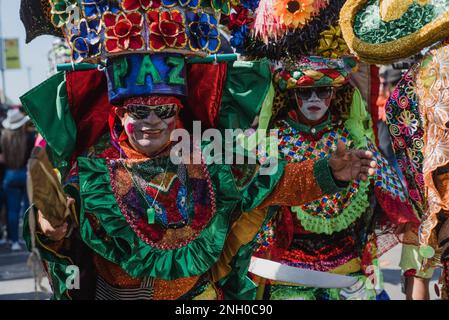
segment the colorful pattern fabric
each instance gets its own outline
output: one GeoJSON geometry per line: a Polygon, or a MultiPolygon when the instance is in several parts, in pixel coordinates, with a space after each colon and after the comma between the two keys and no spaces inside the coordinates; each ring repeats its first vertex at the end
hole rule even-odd
{"type": "Polygon", "coordinates": [[[161,161],[145,161],[141,162],[121,160],[112,160],[108,164],[111,178],[112,188],[121,210],[136,233],[147,243],[157,248],[171,249],[182,246],[194,240],[208,223],[215,213],[215,197],[207,171],[204,166],[175,166],[171,165],[165,170],[166,165],[161,161]],[[155,223],[148,223],[147,211],[150,204],[155,208],[155,223]],[[176,239],[173,239],[173,231],[177,234],[176,239]],[[179,233],[172,230],[181,228],[179,233]]]}
{"type": "Polygon", "coordinates": [[[401,171],[405,179],[409,196],[412,201],[414,206],[418,213],[423,214],[424,210],[423,204],[425,197],[424,190],[423,167],[422,168],[424,143],[423,136],[424,132],[423,127],[423,121],[419,107],[416,94],[416,85],[415,78],[418,66],[414,66],[411,70],[407,72],[399,82],[386,103],[386,120],[392,140],[392,146],[401,171]]]}
{"type": "Polygon", "coordinates": [[[437,216],[441,210],[449,210],[449,203],[442,200],[442,196],[435,184],[434,173],[438,168],[442,168],[449,164],[449,86],[447,82],[449,75],[449,71],[447,67],[449,59],[449,44],[445,42],[429,51],[421,63],[420,69],[417,75],[417,82],[416,90],[419,101],[420,110],[425,120],[424,149],[423,172],[427,205],[424,220],[420,227],[420,244],[423,246],[431,245],[436,247],[437,244],[432,243],[431,236],[438,222],[437,216]]]}
{"type": "Polygon", "coordinates": [[[342,59],[330,59],[317,56],[304,56],[292,63],[286,62],[284,68],[277,71],[274,76],[274,80],[282,91],[303,87],[317,87],[326,86],[339,87],[345,84],[349,81],[350,72],[356,65],[355,59],[349,57],[342,59]]]}
{"type": "MultiPolygon", "coordinates": [[[[345,190],[332,195],[327,195],[319,199],[303,205],[299,207],[293,207],[292,211],[296,213],[301,223],[305,229],[312,232],[330,234],[345,229],[364,213],[369,204],[366,193],[367,184],[355,181],[345,190]]],[[[349,133],[342,125],[338,126],[329,125],[321,131],[322,137],[314,141],[310,136],[305,135],[293,128],[287,122],[281,121],[279,129],[279,137],[280,141],[278,147],[282,158],[290,162],[300,162],[311,159],[322,159],[328,156],[341,139],[347,146],[350,142],[349,133]]]]}

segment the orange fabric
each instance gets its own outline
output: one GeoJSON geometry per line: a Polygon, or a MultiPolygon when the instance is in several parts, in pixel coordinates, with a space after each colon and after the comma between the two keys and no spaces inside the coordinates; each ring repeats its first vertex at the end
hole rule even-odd
{"type": "Polygon", "coordinates": [[[309,160],[298,163],[289,163],[285,168],[284,174],[283,176],[273,191],[263,202],[258,208],[264,208],[272,205],[291,206],[298,206],[321,197],[323,193],[314,175],[314,168],[315,160],[309,160]]]}

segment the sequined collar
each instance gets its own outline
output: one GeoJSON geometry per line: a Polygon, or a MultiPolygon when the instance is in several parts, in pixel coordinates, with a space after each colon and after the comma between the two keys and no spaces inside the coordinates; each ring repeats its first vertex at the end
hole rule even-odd
{"type": "Polygon", "coordinates": [[[332,128],[332,121],[331,116],[329,113],[327,120],[326,120],[319,124],[315,126],[311,126],[300,123],[295,121],[289,117],[288,116],[285,120],[288,124],[291,127],[298,131],[298,132],[308,134],[315,135],[328,130],[332,128]]]}

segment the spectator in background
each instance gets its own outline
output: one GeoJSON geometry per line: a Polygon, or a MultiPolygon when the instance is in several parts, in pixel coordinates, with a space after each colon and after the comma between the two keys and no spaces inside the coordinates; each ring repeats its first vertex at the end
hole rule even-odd
{"type": "Polygon", "coordinates": [[[22,113],[18,108],[8,110],[6,119],[2,122],[3,128],[0,142],[2,153],[1,159],[5,165],[5,173],[3,183],[3,189],[6,195],[8,235],[8,240],[12,242],[11,249],[13,251],[22,250],[19,241],[19,225],[20,213],[29,207],[26,190],[26,165],[34,143],[34,133],[28,130],[27,125],[29,118],[22,113]]]}

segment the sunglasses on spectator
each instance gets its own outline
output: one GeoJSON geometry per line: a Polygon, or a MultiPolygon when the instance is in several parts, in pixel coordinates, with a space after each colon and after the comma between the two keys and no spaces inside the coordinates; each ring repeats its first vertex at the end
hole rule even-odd
{"type": "Polygon", "coordinates": [[[125,109],[128,114],[132,117],[137,120],[142,120],[150,116],[151,112],[155,111],[154,112],[158,117],[162,119],[166,119],[175,116],[178,110],[178,106],[175,104],[166,104],[162,105],[153,106],[143,105],[128,105],[125,109]]]}
{"type": "Polygon", "coordinates": [[[312,97],[312,93],[315,92],[316,96],[320,99],[326,99],[330,97],[333,93],[334,90],[333,87],[316,87],[312,88],[299,88],[295,90],[295,95],[301,97],[302,100],[307,100],[311,98],[312,97]]]}

